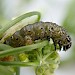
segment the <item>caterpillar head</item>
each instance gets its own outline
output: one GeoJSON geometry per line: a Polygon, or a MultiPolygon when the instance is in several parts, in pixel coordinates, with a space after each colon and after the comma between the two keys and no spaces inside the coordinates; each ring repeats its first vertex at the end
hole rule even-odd
{"type": "MultiPolygon", "coordinates": [[[[65,51],[70,48],[72,44],[71,39],[71,38],[68,34],[68,36],[65,37],[67,38],[64,38],[63,50],[65,51]]],[[[63,40],[63,39],[62,38],[62,40],[63,40]]]]}

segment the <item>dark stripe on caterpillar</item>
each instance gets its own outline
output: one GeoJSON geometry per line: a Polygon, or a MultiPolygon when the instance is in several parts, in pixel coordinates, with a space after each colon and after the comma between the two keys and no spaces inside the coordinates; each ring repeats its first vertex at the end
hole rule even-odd
{"type": "Polygon", "coordinates": [[[26,45],[26,42],[27,40],[32,43],[32,41],[38,40],[39,39],[43,39],[41,40],[45,39],[50,40],[50,38],[53,40],[55,49],[56,51],[56,46],[58,43],[61,51],[62,46],[64,51],[65,51],[71,47],[71,38],[67,33],[63,27],[59,26],[55,23],[49,22],[37,22],[33,24],[30,24],[24,27],[20,30],[16,32],[9,38],[5,41],[5,43],[13,47],[18,47],[26,45]]]}

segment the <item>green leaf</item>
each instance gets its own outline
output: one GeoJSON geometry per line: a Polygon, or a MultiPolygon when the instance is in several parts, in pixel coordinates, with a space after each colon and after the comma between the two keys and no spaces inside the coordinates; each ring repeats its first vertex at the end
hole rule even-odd
{"type": "Polygon", "coordinates": [[[32,12],[26,13],[20,16],[13,20],[12,20],[1,29],[0,30],[0,38],[2,38],[4,33],[5,33],[5,31],[9,29],[9,28],[13,26],[24,19],[32,16],[37,15],[38,17],[37,16],[37,21],[39,21],[41,16],[40,12],[34,11],[32,12]]]}
{"type": "Polygon", "coordinates": [[[13,75],[13,74],[12,70],[11,72],[9,67],[1,66],[0,64],[0,75],[13,75]]]}

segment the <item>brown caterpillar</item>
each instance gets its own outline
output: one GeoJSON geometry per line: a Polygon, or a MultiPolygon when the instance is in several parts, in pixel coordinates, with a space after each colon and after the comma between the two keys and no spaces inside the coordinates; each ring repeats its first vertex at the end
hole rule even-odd
{"type": "Polygon", "coordinates": [[[9,38],[5,41],[5,43],[13,47],[17,47],[24,46],[26,41],[29,40],[36,41],[34,40],[43,39],[41,40],[46,39],[50,41],[50,38],[53,40],[55,49],[56,51],[56,46],[58,43],[61,51],[62,46],[64,51],[65,51],[71,47],[71,37],[66,33],[65,29],[60,26],[57,25],[57,24],[50,22],[37,22],[33,24],[30,24],[24,27],[20,30],[16,32],[9,38]]]}

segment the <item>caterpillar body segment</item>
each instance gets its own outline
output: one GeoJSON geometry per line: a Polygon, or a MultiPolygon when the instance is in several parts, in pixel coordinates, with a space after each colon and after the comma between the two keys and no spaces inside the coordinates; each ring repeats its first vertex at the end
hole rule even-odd
{"type": "Polygon", "coordinates": [[[71,38],[67,33],[64,28],[60,26],[55,23],[49,22],[37,22],[33,24],[30,24],[24,27],[20,30],[16,32],[9,38],[5,41],[5,43],[12,46],[13,47],[18,47],[26,45],[27,40],[29,43],[30,41],[30,45],[33,41],[41,39],[42,40],[47,39],[45,40],[50,40],[50,38],[53,40],[55,49],[56,51],[56,46],[58,43],[61,51],[62,46],[64,51],[65,51],[71,47],[71,38]]]}

